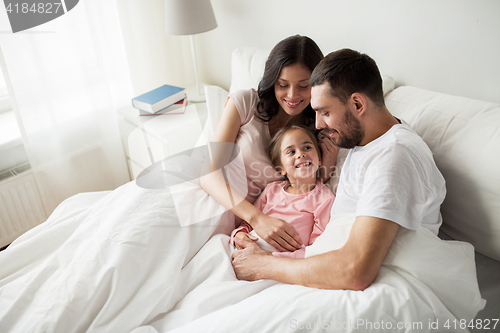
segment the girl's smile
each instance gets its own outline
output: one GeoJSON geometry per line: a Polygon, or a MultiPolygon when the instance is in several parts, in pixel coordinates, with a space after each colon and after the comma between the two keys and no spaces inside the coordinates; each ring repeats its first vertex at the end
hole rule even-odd
{"type": "Polygon", "coordinates": [[[281,151],[280,157],[282,169],[282,174],[287,176],[290,183],[290,186],[294,191],[298,189],[305,188],[309,189],[316,184],[316,172],[320,165],[319,153],[312,141],[311,137],[302,129],[293,129],[286,133],[282,140],[280,149],[281,151]]]}

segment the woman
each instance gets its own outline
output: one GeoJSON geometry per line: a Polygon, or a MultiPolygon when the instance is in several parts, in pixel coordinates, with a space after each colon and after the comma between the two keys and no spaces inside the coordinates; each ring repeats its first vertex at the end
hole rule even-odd
{"type": "MultiPolygon", "coordinates": [[[[213,174],[202,179],[202,186],[208,193],[242,220],[247,221],[260,237],[280,251],[293,251],[301,248],[302,242],[293,228],[285,221],[265,215],[252,205],[267,183],[281,179],[281,175],[275,172],[267,154],[267,147],[272,137],[283,127],[296,124],[314,128],[315,114],[310,105],[310,93],[309,78],[314,68],[323,57],[319,47],[308,37],[296,35],[285,39],[276,45],[271,52],[265,66],[264,74],[257,91],[253,90],[239,91],[230,96],[212,141],[237,143],[244,155],[248,187],[248,193],[246,200],[237,196],[237,191],[229,191],[237,199],[232,201],[240,203],[236,205],[229,201],[223,177],[213,174]]],[[[326,181],[330,170],[335,164],[339,149],[326,137],[319,141],[323,152],[321,180],[326,181]]],[[[224,165],[224,158],[216,158],[224,153],[214,154],[217,165],[224,165]]]]}
{"type": "MultiPolygon", "coordinates": [[[[265,183],[278,178],[265,172],[267,166],[272,170],[269,159],[258,160],[258,156],[265,156],[265,149],[272,135],[282,127],[291,123],[314,124],[314,113],[309,107],[310,91],[307,81],[312,70],[322,57],[318,47],[307,37],[293,36],[279,43],[272,51],[258,93],[249,91],[236,93],[230,98],[214,138],[216,142],[237,143],[245,160],[255,156],[250,166],[246,164],[248,195],[233,208],[221,194],[226,187],[223,180],[211,175],[202,179],[203,186],[212,197],[199,188],[187,193],[186,208],[203,217],[201,222],[186,227],[178,217],[178,196],[167,191],[142,188],[131,182],[107,194],[82,194],[69,199],[58,207],[47,221],[18,238],[10,247],[0,253],[0,331],[27,332],[81,332],[86,331],[127,332],[160,314],[168,312],[177,301],[176,288],[183,268],[221,225],[220,216],[206,216],[205,203],[220,206],[215,200],[231,208],[233,213],[250,222],[258,234],[272,244],[280,244],[282,250],[292,250],[301,243],[294,230],[283,221],[265,216],[251,204],[259,193],[251,192],[257,188],[264,189],[265,183]],[[250,96],[251,104],[247,105],[244,96],[250,96]]],[[[199,163],[190,154],[182,156],[168,166],[171,170],[171,178],[180,177],[191,167],[199,163]]],[[[333,165],[336,155],[331,146],[330,162],[321,161],[323,165],[333,165]]]]}

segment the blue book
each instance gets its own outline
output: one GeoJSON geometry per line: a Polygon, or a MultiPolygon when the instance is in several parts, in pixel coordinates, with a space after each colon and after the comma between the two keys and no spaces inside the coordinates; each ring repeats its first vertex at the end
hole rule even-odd
{"type": "Polygon", "coordinates": [[[180,101],[186,97],[185,90],[184,88],[168,85],[164,85],[160,87],[132,99],[132,105],[136,108],[149,113],[154,114],[159,111],[164,109],[180,101]]]}

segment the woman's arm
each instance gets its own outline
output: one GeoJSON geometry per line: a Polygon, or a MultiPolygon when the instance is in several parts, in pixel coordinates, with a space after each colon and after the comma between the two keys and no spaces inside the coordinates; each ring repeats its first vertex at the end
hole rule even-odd
{"type": "MultiPolygon", "coordinates": [[[[229,160],[231,154],[222,149],[216,149],[223,147],[216,145],[209,145],[211,158],[212,171],[220,170],[220,172],[213,172],[204,176],[200,179],[201,187],[216,200],[239,217],[249,223],[260,237],[280,251],[293,251],[301,247],[302,243],[298,235],[293,227],[285,221],[275,218],[267,216],[256,208],[236,191],[226,181],[222,167],[228,164],[229,160]]],[[[227,103],[222,116],[213,137],[212,142],[224,142],[235,143],[241,125],[241,119],[238,111],[232,99],[229,99],[227,103]]]]}

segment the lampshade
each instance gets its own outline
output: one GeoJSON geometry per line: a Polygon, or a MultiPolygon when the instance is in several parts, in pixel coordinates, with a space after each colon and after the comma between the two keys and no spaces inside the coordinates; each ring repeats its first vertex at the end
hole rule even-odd
{"type": "Polygon", "coordinates": [[[209,31],[216,28],[217,24],[211,4],[209,0],[165,0],[165,33],[172,35],[191,35],[209,31]]]}

